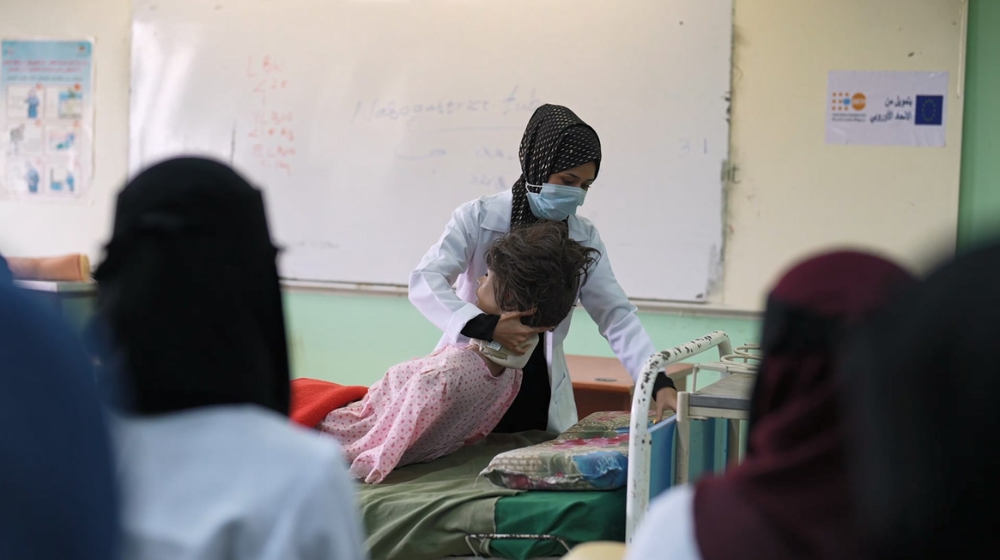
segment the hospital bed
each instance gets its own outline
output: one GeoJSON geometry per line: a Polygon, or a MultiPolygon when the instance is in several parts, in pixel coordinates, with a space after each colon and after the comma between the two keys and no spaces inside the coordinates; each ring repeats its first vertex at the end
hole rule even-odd
{"type": "MultiPolygon", "coordinates": [[[[734,353],[726,333],[716,332],[650,357],[634,393],[631,414],[627,487],[611,491],[517,491],[498,487],[477,475],[498,453],[546,441],[554,436],[539,431],[517,434],[493,434],[485,440],[430,463],[412,465],[395,470],[381,485],[359,485],[359,493],[373,559],[435,560],[446,557],[494,557],[512,560],[561,556],[577,543],[598,540],[626,541],[648,505],[649,499],[673,485],[677,476],[674,453],[678,415],[651,426],[649,408],[656,371],[717,347],[721,358],[734,353]]],[[[717,471],[725,467],[730,435],[725,419],[712,419],[687,426],[687,470],[693,473],[717,471]]]]}

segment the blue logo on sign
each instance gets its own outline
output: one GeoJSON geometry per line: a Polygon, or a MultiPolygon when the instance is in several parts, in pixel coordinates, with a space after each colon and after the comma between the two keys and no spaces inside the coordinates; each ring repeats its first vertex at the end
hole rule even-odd
{"type": "Polygon", "coordinates": [[[944,96],[924,96],[916,95],[915,114],[915,125],[942,125],[943,121],[944,100],[944,96]]]}

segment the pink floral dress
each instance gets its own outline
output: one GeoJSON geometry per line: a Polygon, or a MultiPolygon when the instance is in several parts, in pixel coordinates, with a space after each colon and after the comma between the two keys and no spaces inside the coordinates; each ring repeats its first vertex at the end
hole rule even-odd
{"type": "Polygon", "coordinates": [[[364,399],[329,413],[319,426],[320,430],[333,436],[341,443],[351,463],[350,474],[369,483],[379,483],[397,466],[433,460],[451,453],[488,435],[498,423],[515,398],[520,387],[522,371],[507,369],[494,378],[481,357],[470,347],[446,346],[426,357],[413,360],[391,367],[381,380],[372,385],[364,399]]]}

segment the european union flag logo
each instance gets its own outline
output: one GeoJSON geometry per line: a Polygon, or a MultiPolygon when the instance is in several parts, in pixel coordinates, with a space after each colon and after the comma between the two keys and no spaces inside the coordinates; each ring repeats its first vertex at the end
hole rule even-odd
{"type": "Polygon", "coordinates": [[[915,125],[942,125],[943,121],[944,97],[940,95],[934,96],[916,96],[915,113],[915,125]]]}

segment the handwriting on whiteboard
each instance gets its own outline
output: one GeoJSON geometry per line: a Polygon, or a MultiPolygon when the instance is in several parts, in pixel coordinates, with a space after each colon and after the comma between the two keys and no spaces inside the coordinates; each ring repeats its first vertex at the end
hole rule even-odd
{"type": "Polygon", "coordinates": [[[505,150],[501,148],[480,147],[475,149],[474,155],[478,158],[495,160],[518,161],[518,154],[517,150],[505,150]]]}
{"type": "MultiPolygon", "coordinates": [[[[488,167],[495,167],[498,162],[508,166],[508,162],[515,164],[520,160],[516,149],[508,149],[484,145],[482,146],[467,146],[455,153],[440,147],[413,153],[402,153],[398,151],[393,154],[397,160],[412,161],[447,158],[453,155],[466,156],[470,155],[479,160],[483,160],[488,167]]],[[[510,173],[494,173],[486,172],[477,165],[471,168],[476,170],[469,175],[468,184],[471,186],[501,191],[509,189],[518,175],[510,173]]],[[[677,154],[683,158],[694,155],[709,155],[709,140],[705,138],[679,138],[677,154]]]]}
{"type": "Polygon", "coordinates": [[[522,91],[520,86],[515,86],[505,96],[492,99],[478,98],[457,98],[405,101],[374,99],[356,101],[352,122],[363,120],[373,122],[388,120],[393,121],[415,117],[421,115],[443,117],[466,114],[491,114],[504,116],[514,113],[531,113],[542,104],[534,88],[528,91],[522,91]]]}
{"type": "Polygon", "coordinates": [[[251,115],[252,125],[245,136],[251,143],[251,153],[254,162],[265,169],[283,171],[288,175],[292,175],[294,159],[297,154],[296,142],[295,113],[280,101],[285,97],[281,93],[289,88],[289,81],[285,74],[284,64],[268,55],[258,58],[248,57],[246,74],[251,94],[257,97],[259,103],[251,115]]]}
{"type": "Polygon", "coordinates": [[[506,175],[494,175],[482,173],[475,173],[470,175],[469,186],[492,188],[498,192],[509,189],[513,185],[513,181],[508,182],[506,175]]]}

